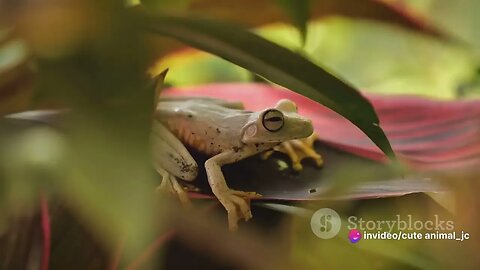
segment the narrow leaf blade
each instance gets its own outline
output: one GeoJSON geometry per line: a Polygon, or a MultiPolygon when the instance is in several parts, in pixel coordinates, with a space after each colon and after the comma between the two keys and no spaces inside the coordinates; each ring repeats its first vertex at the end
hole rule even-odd
{"type": "Polygon", "coordinates": [[[290,16],[293,22],[299,31],[302,39],[302,43],[304,44],[306,39],[307,31],[307,25],[309,18],[310,0],[277,0],[279,4],[283,9],[286,14],[290,16]]]}

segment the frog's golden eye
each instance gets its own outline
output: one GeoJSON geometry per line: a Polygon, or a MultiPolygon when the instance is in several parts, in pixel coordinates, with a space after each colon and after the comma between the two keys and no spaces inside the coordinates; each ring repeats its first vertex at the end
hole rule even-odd
{"type": "Polygon", "coordinates": [[[279,130],[283,127],[284,123],[284,117],[283,113],[278,110],[274,109],[268,109],[263,115],[262,123],[263,125],[268,131],[275,132],[279,130]]]}

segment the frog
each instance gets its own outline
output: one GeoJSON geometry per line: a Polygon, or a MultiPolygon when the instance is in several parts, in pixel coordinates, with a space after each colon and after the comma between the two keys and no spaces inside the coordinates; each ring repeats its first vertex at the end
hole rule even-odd
{"type": "Polygon", "coordinates": [[[286,153],[297,164],[305,157],[313,158],[320,167],[323,163],[322,156],[313,150],[311,143],[316,137],[311,120],[298,114],[297,106],[293,101],[286,99],[281,99],[273,106],[257,111],[246,110],[241,102],[230,101],[208,97],[188,97],[160,96],[156,102],[153,119],[151,137],[153,165],[162,178],[159,190],[166,190],[177,195],[183,203],[190,203],[182,183],[177,181],[190,182],[195,180],[198,174],[199,166],[187,149],[187,146],[205,154],[209,157],[204,164],[209,184],[214,195],[226,210],[228,217],[228,227],[230,231],[236,231],[240,220],[248,221],[252,216],[250,205],[250,201],[262,197],[257,192],[236,190],[229,188],[221,169],[223,165],[234,163],[262,152],[267,159],[273,149],[286,153]]]}

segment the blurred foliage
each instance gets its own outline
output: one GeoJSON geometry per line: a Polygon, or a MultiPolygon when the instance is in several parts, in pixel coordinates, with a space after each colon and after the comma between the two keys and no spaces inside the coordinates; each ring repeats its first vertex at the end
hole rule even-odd
{"type": "MultiPolygon", "coordinates": [[[[115,1],[72,1],[66,2],[47,1],[34,3],[28,2],[14,7],[11,11],[18,35],[24,38],[35,57],[36,71],[36,91],[62,105],[73,110],[65,116],[62,122],[62,130],[45,130],[36,128],[34,124],[17,119],[16,123],[22,128],[5,128],[12,133],[2,142],[9,146],[2,148],[0,169],[2,185],[6,187],[8,197],[2,196],[2,203],[6,199],[7,207],[2,210],[22,212],[10,206],[30,205],[29,209],[35,207],[37,199],[34,195],[44,191],[52,197],[65,202],[80,218],[82,222],[94,228],[102,245],[110,249],[118,245],[118,239],[124,238],[127,258],[151,239],[156,225],[155,219],[160,217],[159,204],[154,201],[154,188],[158,180],[150,165],[148,142],[150,127],[153,91],[147,88],[145,72],[148,54],[138,32],[132,27],[132,23],[122,4],[115,1]]],[[[8,215],[4,212],[2,220],[8,215]]]]}
{"type": "MultiPolygon", "coordinates": [[[[346,78],[357,87],[363,90],[379,93],[394,94],[416,94],[440,98],[455,98],[458,90],[462,85],[475,75],[476,62],[470,52],[456,45],[447,44],[435,39],[407,31],[397,27],[361,20],[353,20],[345,18],[333,18],[309,24],[309,35],[302,53],[317,63],[346,78]]],[[[222,81],[248,81],[249,78],[246,71],[218,58],[201,53],[186,51],[182,53],[173,54],[160,62],[156,70],[161,70],[167,66],[172,68],[166,82],[179,86],[222,81]]],[[[302,48],[299,35],[293,28],[285,25],[273,25],[260,28],[258,33],[270,40],[294,50],[298,50],[302,48]]]]}
{"type": "Polygon", "coordinates": [[[15,111],[27,109],[33,96],[32,85],[32,68],[29,62],[30,58],[30,54],[25,42],[16,36],[13,29],[0,26],[0,116],[15,111]]]}
{"type": "Polygon", "coordinates": [[[408,10],[409,13],[418,14],[425,16],[425,15],[431,7],[431,6],[435,0],[380,0],[385,3],[403,8],[408,10]]]}
{"type": "MultiPolygon", "coordinates": [[[[469,53],[473,53],[473,57],[472,61],[476,61],[474,69],[477,70],[480,65],[479,53],[480,43],[480,21],[477,15],[480,8],[480,2],[473,0],[454,1],[442,0],[384,0],[384,1],[397,6],[406,8],[420,14],[430,24],[442,29],[446,33],[458,41],[469,53]]],[[[461,96],[466,95],[480,96],[480,92],[479,75],[472,72],[470,79],[460,86],[459,93],[461,96]]]]}
{"type": "Polygon", "coordinates": [[[321,62],[336,72],[350,79],[359,88],[374,92],[431,95],[444,98],[454,97],[457,87],[471,75],[473,65],[471,55],[457,47],[442,43],[436,40],[396,28],[364,21],[352,21],[341,19],[333,19],[318,25],[317,35],[306,46],[306,50],[316,62],[321,62]],[[368,63],[361,66],[357,63],[368,63]]]}
{"type": "Polygon", "coordinates": [[[477,59],[478,61],[480,46],[480,21],[478,18],[478,12],[480,9],[480,2],[473,0],[453,1],[441,0],[437,0],[432,2],[426,14],[427,17],[431,19],[434,23],[452,35],[466,42],[474,48],[476,53],[477,59]]]}
{"type": "Polygon", "coordinates": [[[302,43],[304,43],[306,39],[307,35],[307,27],[309,19],[310,5],[310,0],[279,0],[279,4],[283,7],[286,13],[291,17],[294,24],[298,29],[300,33],[302,43]]]}

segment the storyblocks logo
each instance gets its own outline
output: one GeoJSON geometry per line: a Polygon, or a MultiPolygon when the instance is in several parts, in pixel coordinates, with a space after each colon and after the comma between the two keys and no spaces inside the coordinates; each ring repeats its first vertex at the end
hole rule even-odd
{"type": "Polygon", "coordinates": [[[402,219],[401,215],[396,215],[396,219],[392,220],[364,220],[363,218],[359,218],[355,216],[351,216],[347,219],[349,229],[358,229],[362,231],[368,230],[371,231],[383,231],[388,230],[389,233],[395,230],[407,230],[411,231],[416,230],[416,231],[423,230],[442,230],[440,231],[449,230],[449,231],[454,230],[454,222],[451,220],[441,220],[438,215],[434,215],[434,220],[413,220],[412,215],[407,215],[406,219],[402,219]]]}
{"type": "MultiPolygon", "coordinates": [[[[361,239],[366,240],[449,240],[464,241],[470,239],[470,233],[463,231],[455,231],[455,224],[453,220],[444,220],[435,214],[431,219],[423,220],[414,219],[412,215],[401,216],[397,214],[394,219],[384,220],[370,220],[355,216],[349,216],[346,220],[345,224],[348,231],[348,238],[351,243],[358,243],[361,239]]],[[[329,239],[334,237],[341,231],[342,221],[340,216],[335,210],[328,208],[323,208],[318,210],[312,215],[311,222],[311,228],[314,234],[320,238],[325,239],[329,239]]]]}
{"type": "Polygon", "coordinates": [[[341,226],[341,219],[339,215],[335,210],[328,208],[323,208],[316,211],[313,215],[311,219],[311,228],[314,234],[320,238],[324,239],[328,239],[332,238],[336,236],[340,230],[341,226]]]}

